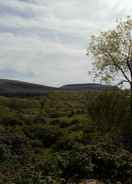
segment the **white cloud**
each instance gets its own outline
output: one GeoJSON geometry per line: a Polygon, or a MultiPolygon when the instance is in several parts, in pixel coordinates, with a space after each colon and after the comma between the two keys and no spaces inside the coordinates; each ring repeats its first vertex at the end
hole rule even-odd
{"type": "Polygon", "coordinates": [[[109,1],[103,0],[89,0],[85,1],[77,0],[47,0],[10,0],[4,1],[0,0],[0,24],[0,64],[2,73],[0,77],[5,76],[3,72],[11,68],[11,72],[16,71],[17,75],[12,75],[13,80],[17,76],[18,80],[25,76],[25,80],[33,82],[37,82],[49,85],[60,85],[64,83],[75,82],[88,82],[90,79],[87,72],[91,67],[90,61],[85,54],[85,50],[87,46],[88,37],[95,32],[107,29],[113,25],[116,19],[131,13],[132,5],[131,0],[122,0],[124,1],[114,0],[109,1]],[[31,76],[27,75],[28,72],[31,76]]]}

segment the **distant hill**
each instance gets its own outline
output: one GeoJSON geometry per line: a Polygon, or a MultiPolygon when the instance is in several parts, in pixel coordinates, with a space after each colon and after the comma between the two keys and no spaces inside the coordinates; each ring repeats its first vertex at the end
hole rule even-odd
{"type": "Polygon", "coordinates": [[[92,90],[97,91],[106,90],[113,89],[116,87],[109,85],[105,85],[93,83],[87,83],[85,84],[71,84],[62,86],[60,89],[64,90],[68,90],[73,91],[73,90],[84,91],[94,91],[92,90]]]}
{"type": "Polygon", "coordinates": [[[0,79],[0,95],[15,96],[27,95],[28,96],[43,95],[47,95],[47,93],[51,90],[55,90],[56,88],[46,86],[37,84],[34,84],[26,82],[18,81],[14,80],[0,79]]]}
{"type": "Polygon", "coordinates": [[[96,84],[92,83],[84,84],[73,84],[65,85],[59,88],[52,87],[36,84],[25,82],[14,80],[0,79],[0,95],[11,96],[40,96],[47,95],[49,91],[59,90],[60,91],[95,91],[108,90],[113,88],[112,86],[106,85],[96,84]]]}

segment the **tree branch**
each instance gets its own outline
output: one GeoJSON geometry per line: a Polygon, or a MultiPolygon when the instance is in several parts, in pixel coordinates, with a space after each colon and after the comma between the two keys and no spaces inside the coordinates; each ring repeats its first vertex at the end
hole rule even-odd
{"type": "Polygon", "coordinates": [[[122,85],[124,83],[130,83],[126,80],[123,80],[117,84],[117,86],[122,85]]]}
{"type": "Polygon", "coordinates": [[[131,77],[132,80],[132,65],[129,63],[132,62],[132,57],[131,59],[132,53],[132,41],[130,39],[129,43],[130,42],[128,54],[127,61],[127,65],[129,69],[131,77]]]}
{"type": "Polygon", "coordinates": [[[126,80],[127,81],[130,83],[131,82],[129,78],[124,71],[120,65],[118,65],[113,57],[110,52],[106,51],[106,54],[108,54],[109,58],[110,56],[113,63],[121,72],[126,80]]]}

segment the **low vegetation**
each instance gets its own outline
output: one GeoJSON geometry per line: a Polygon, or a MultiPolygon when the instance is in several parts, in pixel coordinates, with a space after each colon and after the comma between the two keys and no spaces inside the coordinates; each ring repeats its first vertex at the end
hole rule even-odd
{"type": "Polygon", "coordinates": [[[45,97],[0,97],[0,184],[49,184],[78,183],[83,179],[97,179],[106,184],[115,184],[119,182],[122,184],[131,184],[132,178],[132,127],[130,113],[129,101],[130,99],[128,91],[108,91],[104,92],[51,92],[45,97]]]}

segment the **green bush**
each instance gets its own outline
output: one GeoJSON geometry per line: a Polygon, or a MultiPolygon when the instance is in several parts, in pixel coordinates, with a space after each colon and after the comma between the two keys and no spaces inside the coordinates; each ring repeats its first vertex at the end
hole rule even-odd
{"type": "Polygon", "coordinates": [[[0,183],[6,183],[31,184],[35,183],[48,184],[78,183],[82,179],[96,178],[102,181],[106,184],[115,183],[119,181],[126,184],[131,184],[132,178],[132,128],[129,111],[129,95],[128,91],[110,91],[108,92],[68,92],[52,92],[46,97],[33,97],[21,98],[17,97],[10,98],[4,97],[0,97],[0,183]]]}
{"type": "Polygon", "coordinates": [[[99,130],[103,133],[110,131],[114,129],[117,129],[117,127],[123,131],[125,125],[128,129],[129,129],[131,125],[130,123],[129,112],[129,98],[126,96],[129,95],[122,92],[118,92],[116,91],[114,92],[108,92],[100,93],[92,100],[91,98],[91,102],[89,106],[88,107],[88,112],[94,122],[96,122],[96,125],[99,130]]]}

